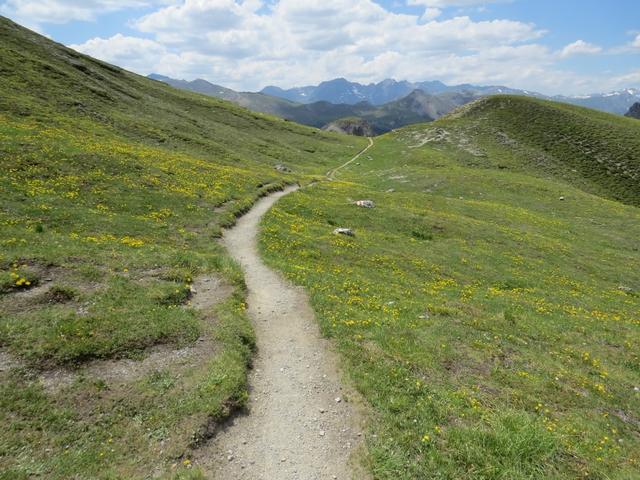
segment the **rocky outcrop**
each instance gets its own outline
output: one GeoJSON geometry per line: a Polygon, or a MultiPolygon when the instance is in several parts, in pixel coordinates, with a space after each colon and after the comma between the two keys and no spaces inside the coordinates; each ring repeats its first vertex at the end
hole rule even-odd
{"type": "Polygon", "coordinates": [[[365,119],[354,117],[340,119],[330,123],[323,127],[323,130],[328,131],[342,133],[350,135],[370,137],[375,135],[373,127],[365,119]]]}
{"type": "Polygon", "coordinates": [[[349,228],[336,228],[333,232],[334,235],[338,235],[351,236],[351,237],[355,236],[355,234],[353,230],[349,228]]]}
{"type": "Polygon", "coordinates": [[[633,105],[625,115],[626,116],[631,118],[640,119],[640,102],[638,102],[633,105]]]}

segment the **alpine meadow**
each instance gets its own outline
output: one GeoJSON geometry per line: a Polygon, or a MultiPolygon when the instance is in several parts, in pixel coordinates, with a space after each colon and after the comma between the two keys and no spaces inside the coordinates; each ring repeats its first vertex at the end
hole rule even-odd
{"type": "Polygon", "coordinates": [[[604,37],[557,47],[541,25],[549,2],[413,1],[331,0],[327,2],[220,0],[172,0],[143,2],[0,0],[0,55],[0,446],[0,480],[65,479],[258,480],[640,480],[640,122],[633,114],[640,101],[639,76],[597,62],[637,52],[640,36],[620,47],[604,47],[604,37]],[[515,51],[548,55],[521,75],[510,62],[515,51]],[[406,50],[400,54],[387,44],[405,24],[406,50]],[[407,65],[416,67],[411,81],[384,80],[386,72],[407,72],[407,65]],[[369,84],[341,79],[309,85],[324,75],[345,73],[369,84]],[[466,35],[478,35],[461,57],[452,45],[466,35]],[[520,38],[489,46],[494,28],[520,38]],[[483,64],[463,74],[447,61],[473,61],[483,64]],[[612,93],[582,95],[597,80],[612,93]],[[249,92],[256,78],[260,85],[281,84],[249,92]],[[259,53],[250,49],[253,41],[268,45],[259,53]],[[429,73],[449,82],[422,81],[429,73]],[[567,58],[584,55],[579,67],[567,58]],[[517,88],[496,85],[504,78],[517,88]]]}

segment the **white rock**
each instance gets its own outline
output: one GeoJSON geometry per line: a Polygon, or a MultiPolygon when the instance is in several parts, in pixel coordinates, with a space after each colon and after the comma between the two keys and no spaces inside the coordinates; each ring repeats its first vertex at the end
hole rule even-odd
{"type": "Polygon", "coordinates": [[[334,235],[340,235],[351,236],[355,236],[355,235],[352,229],[348,228],[336,228],[333,232],[334,235]]]}
{"type": "Polygon", "coordinates": [[[359,200],[354,203],[357,205],[357,206],[365,208],[375,208],[375,203],[371,200],[359,200]]]}

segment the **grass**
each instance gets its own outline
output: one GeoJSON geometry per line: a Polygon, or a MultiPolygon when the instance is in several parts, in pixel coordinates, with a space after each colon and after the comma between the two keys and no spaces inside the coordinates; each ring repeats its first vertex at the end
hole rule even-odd
{"type": "MultiPolygon", "coordinates": [[[[260,244],[269,262],[308,289],[324,333],[334,338],[354,382],[371,409],[368,466],[378,479],[541,479],[554,478],[635,479],[639,472],[640,300],[637,124],[575,107],[507,97],[481,101],[435,124],[404,129],[382,137],[359,161],[338,172],[340,181],[320,182],[283,199],[266,218],[260,244]],[[330,234],[336,226],[354,228],[354,239],[330,234]],[[360,209],[352,204],[357,199],[374,199],[376,209],[360,209]]],[[[10,366],[0,371],[0,479],[53,478],[204,478],[191,464],[190,451],[208,438],[213,426],[247,401],[246,371],[254,349],[254,334],[245,312],[242,273],[214,240],[261,195],[295,181],[306,181],[349,159],[366,141],[323,133],[235,107],[229,103],[178,91],[73,52],[0,18],[0,165],[5,173],[0,180],[0,360],[10,366]],[[40,381],[56,369],[81,367],[94,359],[143,358],[153,345],[179,349],[203,335],[216,341],[210,357],[184,369],[158,368],[140,378],[112,383],[85,373],[63,388],[50,390],[40,381]],[[230,298],[206,313],[184,306],[192,280],[203,274],[219,276],[235,288],[230,298]],[[283,174],[273,167],[284,161],[293,173],[283,174]]]]}
{"type": "Polygon", "coordinates": [[[0,443],[0,478],[141,478],[156,477],[199,478],[189,462],[189,451],[207,438],[209,427],[243,405],[246,399],[246,373],[254,346],[253,331],[244,310],[245,287],[240,271],[216,241],[225,226],[229,226],[261,196],[288,183],[305,180],[349,158],[365,141],[320,132],[198,95],[178,91],[67,49],[0,17],[0,166],[3,172],[0,183],[0,362],[9,354],[11,368],[0,371],[0,420],[5,427],[0,443]],[[190,345],[202,335],[214,339],[216,347],[207,360],[177,371],[164,367],[139,379],[108,382],[82,374],[69,386],[50,391],[39,380],[59,368],[76,369],[90,361],[145,357],[150,347],[163,345],[171,350],[190,345]],[[230,299],[206,313],[186,306],[191,283],[200,275],[217,275],[236,289],[230,299]],[[289,175],[278,172],[273,166],[284,161],[292,171],[289,175]]]}
{"type": "MultiPolygon", "coordinates": [[[[638,125],[631,119],[575,106],[521,97],[495,96],[472,103],[440,122],[441,129],[454,133],[452,139],[468,143],[466,148],[477,153],[466,163],[475,166],[521,171],[553,179],[562,179],[589,192],[635,206],[640,206],[640,173],[638,125]]],[[[419,132],[418,128],[405,130],[410,135],[419,132]]]]}
{"type": "Polygon", "coordinates": [[[640,163],[639,150],[630,150],[640,131],[626,120],[549,103],[501,97],[492,100],[495,110],[482,103],[453,118],[400,130],[379,138],[360,163],[341,170],[337,181],[318,184],[285,197],[264,219],[261,247],[269,263],[309,291],[323,331],[335,340],[346,361],[347,371],[372,410],[367,440],[370,467],[376,479],[551,479],[555,478],[630,479],[639,477],[640,379],[640,252],[636,241],[640,233],[639,197],[626,178],[613,171],[609,179],[579,151],[557,149],[552,141],[546,143],[547,163],[538,165],[522,152],[542,148],[543,125],[521,130],[515,118],[509,136],[521,131],[512,150],[495,140],[509,126],[502,117],[509,108],[518,119],[539,108],[550,114],[549,136],[562,120],[568,146],[590,138],[582,129],[601,125],[591,141],[605,154],[599,135],[621,141],[609,143],[611,160],[629,154],[626,170],[634,171],[640,163]],[[335,226],[353,228],[354,238],[331,235],[335,226]],[[626,205],[584,191],[604,191],[625,200],[626,205]],[[376,209],[357,208],[352,201],[371,198],[376,209]]]}

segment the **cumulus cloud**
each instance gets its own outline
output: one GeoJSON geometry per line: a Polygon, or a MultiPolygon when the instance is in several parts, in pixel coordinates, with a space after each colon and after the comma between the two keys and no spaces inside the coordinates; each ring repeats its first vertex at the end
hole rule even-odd
{"type": "Polygon", "coordinates": [[[563,58],[565,58],[576,55],[583,55],[596,54],[601,53],[603,49],[599,46],[586,42],[582,40],[578,40],[566,46],[561,50],[560,55],[563,58]]]}
{"type": "Polygon", "coordinates": [[[639,33],[631,44],[632,47],[636,48],[640,48],[640,35],[639,33]]]}
{"type": "Polygon", "coordinates": [[[509,72],[517,76],[529,62],[541,63],[539,47],[532,43],[545,33],[531,24],[508,20],[476,21],[464,16],[437,21],[437,15],[425,22],[424,16],[395,13],[370,0],[282,0],[268,3],[257,0],[185,0],[177,4],[164,6],[130,24],[154,40],[119,36],[103,39],[94,39],[73,47],[81,51],[144,73],[151,71],[181,77],[200,76],[234,88],[255,89],[271,83],[287,86],[315,82],[342,75],[358,81],[375,81],[390,77],[418,80],[433,78],[460,80],[465,76],[479,81],[508,80],[509,72]],[[508,57],[515,67],[500,65],[508,57]]]}
{"type": "Polygon", "coordinates": [[[156,72],[170,76],[189,79],[199,77],[237,89],[258,89],[268,84],[276,84],[284,87],[309,84],[340,76],[362,82],[379,81],[388,77],[412,80],[439,79],[449,83],[505,84],[550,93],[581,85],[582,79],[573,73],[558,70],[555,63],[566,55],[593,53],[598,47],[580,40],[556,52],[538,42],[546,33],[532,24],[510,20],[475,21],[466,15],[440,19],[440,8],[457,5],[487,2],[413,0],[422,4],[439,5],[434,12],[422,15],[392,12],[372,0],[281,0],[277,1],[245,0],[183,0],[160,6],[151,13],[130,22],[131,27],[141,32],[140,37],[118,35],[108,38],[95,38],[73,48],[141,73],[156,72]]]}
{"type": "Polygon", "coordinates": [[[255,55],[281,55],[304,51],[321,52],[338,49],[365,54],[369,51],[380,51],[386,49],[433,51],[438,50],[459,50],[497,44],[510,44],[539,38],[543,33],[530,24],[507,20],[475,22],[467,17],[458,17],[444,21],[421,24],[416,16],[392,13],[370,0],[308,0],[303,3],[296,0],[280,0],[269,13],[258,13],[261,3],[253,1],[235,2],[231,0],[187,0],[182,4],[161,9],[139,20],[135,25],[142,31],[154,35],[157,41],[170,44],[183,45],[205,53],[212,44],[241,43],[251,46],[255,55]]]}
{"type": "Polygon", "coordinates": [[[408,0],[407,3],[409,5],[430,7],[437,8],[460,7],[489,4],[490,3],[503,3],[509,0],[408,0]]]}
{"type": "Polygon", "coordinates": [[[65,23],[76,20],[86,21],[95,20],[99,14],[132,8],[166,4],[168,0],[6,0],[0,7],[0,13],[26,22],[30,24],[51,23],[65,23]]]}
{"type": "Polygon", "coordinates": [[[442,10],[438,8],[435,8],[427,7],[424,12],[421,18],[424,21],[429,21],[438,17],[442,14],[442,10]]]}
{"type": "Polygon", "coordinates": [[[104,39],[100,38],[94,38],[80,45],[70,45],[70,47],[83,53],[123,67],[127,69],[147,74],[152,72],[166,57],[169,53],[165,47],[155,41],[147,39],[117,34],[109,38],[104,39]]]}

